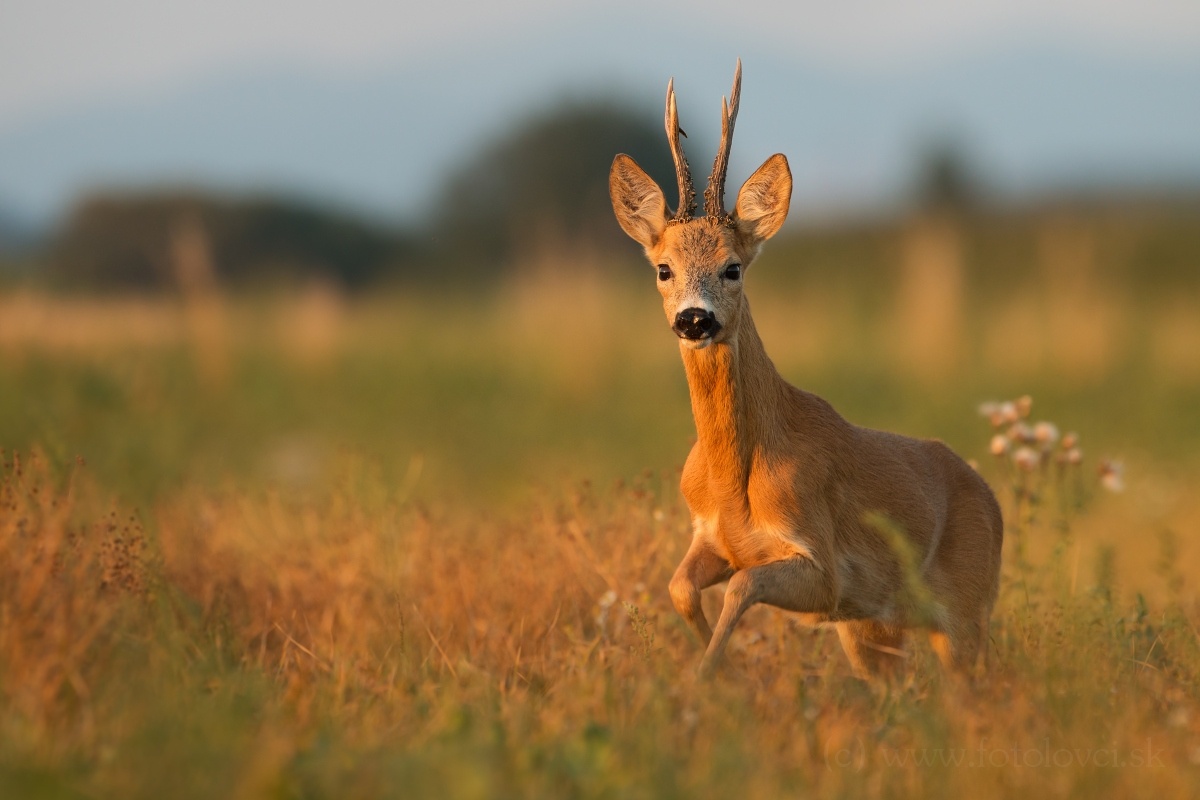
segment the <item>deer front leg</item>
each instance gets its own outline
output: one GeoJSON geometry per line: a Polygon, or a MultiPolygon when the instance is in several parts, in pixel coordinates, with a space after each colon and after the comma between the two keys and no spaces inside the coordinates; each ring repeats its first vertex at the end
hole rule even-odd
{"type": "Polygon", "coordinates": [[[717,553],[709,541],[700,536],[694,537],[687,553],[671,579],[669,589],[674,606],[704,647],[708,646],[712,636],[712,632],[703,611],[701,600],[701,590],[727,579],[734,573],[727,561],[717,553]]]}
{"type": "Polygon", "coordinates": [[[787,610],[808,613],[830,612],[835,606],[835,590],[831,580],[810,557],[798,555],[787,559],[738,571],[730,579],[718,624],[700,666],[700,676],[711,676],[720,663],[729,638],[736,624],[747,609],[755,603],[761,602],[787,610]]]}

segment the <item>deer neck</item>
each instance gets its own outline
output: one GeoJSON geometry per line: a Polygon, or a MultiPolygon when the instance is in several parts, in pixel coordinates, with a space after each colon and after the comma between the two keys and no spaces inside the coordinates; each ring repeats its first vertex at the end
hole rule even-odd
{"type": "Polygon", "coordinates": [[[738,333],[732,340],[713,344],[700,351],[681,346],[698,438],[709,470],[709,485],[726,501],[745,500],[751,461],[755,451],[777,427],[783,381],[767,355],[751,318],[748,305],[744,299],[738,333]]]}

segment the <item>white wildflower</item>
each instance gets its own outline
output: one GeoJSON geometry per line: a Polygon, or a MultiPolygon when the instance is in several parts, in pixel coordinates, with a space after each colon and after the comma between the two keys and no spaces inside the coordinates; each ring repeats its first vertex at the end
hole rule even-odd
{"type": "Polygon", "coordinates": [[[1009,439],[1015,443],[1033,444],[1037,441],[1035,436],[1034,429],[1023,422],[1017,422],[1010,426],[1007,434],[1009,439]]]}
{"type": "Polygon", "coordinates": [[[1036,469],[1040,461],[1040,457],[1038,453],[1026,446],[1022,446],[1016,450],[1012,457],[1015,465],[1021,470],[1027,472],[1031,472],[1036,469]]]}
{"type": "Polygon", "coordinates": [[[1019,419],[1017,407],[1012,401],[988,401],[981,404],[978,408],[978,413],[987,419],[992,426],[998,428],[1006,424],[1013,423],[1019,419]]]}
{"type": "Polygon", "coordinates": [[[610,589],[599,598],[597,604],[598,610],[595,616],[596,623],[600,627],[604,626],[611,610],[617,600],[617,595],[614,590],[610,589]]]}
{"type": "Polygon", "coordinates": [[[1028,417],[1031,411],[1032,403],[1032,398],[1028,395],[1024,395],[1016,400],[1014,404],[1016,411],[1022,419],[1028,417]]]}
{"type": "Polygon", "coordinates": [[[1125,489],[1124,474],[1124,466],[1122,462],[1114,460],[1105,459],[1100,464],[1099,468],[1100,480],[1103,487],[1111,492],[1117,493],[1121,492],[1125,489]]]}
{"type": "Polygon", "coordinates": [[[1058,440],[1060,435],[1057,426],[1051,422],[1045,421],[1040,421],[1033,427],[1033,435],[1036,442],[1046,448],[1053,446],[1058,440]]]}

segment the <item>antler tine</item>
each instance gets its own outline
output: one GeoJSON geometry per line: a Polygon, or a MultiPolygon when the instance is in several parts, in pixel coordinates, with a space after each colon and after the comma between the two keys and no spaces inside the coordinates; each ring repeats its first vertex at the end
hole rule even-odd
{"type": "Polygon", "coordinates": [[[691,217],[696,208],[695,193],[688,163],[680,142],[680,134],[686,137],[678,122],[678,115],[672,77],[669,82],[667,91],[665,121],[666,132],[675,166],[678,186],[679,202],[673,220],[684,221],[691,217]]]}
{"type": "Polygon", "coordinates": [[[724,206],[724,191],[734,128],[739,106],[742,69],[740,58],[738,58],[731,92],[728,102],[722,97],[722,132],[721,141],[710,178],[704,194],[705,198],[705,213],[709,216],[719,218],[728,218],[724,206]]]}

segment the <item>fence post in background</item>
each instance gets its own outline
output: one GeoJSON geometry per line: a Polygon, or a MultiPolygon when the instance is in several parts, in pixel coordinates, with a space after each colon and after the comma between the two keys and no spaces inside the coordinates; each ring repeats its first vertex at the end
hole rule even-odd
{"type": "Polygon", "coordinates": [[[928,213],[917,217],[901,231],[900,278],[897,292],[894,318],[889,336],[896,349],[895,355],[903,368],[922,378],[932,380],[943,378],[960,365],[966,351],[963,314],[965,286],[962,234],[955,219],[950,214],[928,213]]]}
{"type": "Polygon", "coordinates": [[[1059,215],[1050,219],[1039,229],[1037,246],[1039,265],[1045,296],[1046,335],[1049,353],[1055,370],[1080,378],[1095,378],[1110,368],[1116,355],[1124,323],[1123,312],[1105,291],[1098,268],[1098,245],[1095,231],[1082,221],[1059,215]]]}
{"type": "Polygon", "coordinates": [[[227,382],[229,373],[228,323],[225,303],[218,284],[209,237],[198,215],[190,214],[179,217],[172,229],[170,245],[171,264],[182,295],[187,338],[193,353],[200,380],[207,386],[219,388],[227,382]]]}

